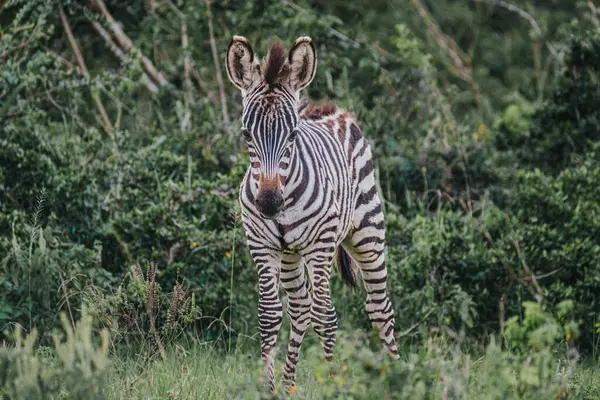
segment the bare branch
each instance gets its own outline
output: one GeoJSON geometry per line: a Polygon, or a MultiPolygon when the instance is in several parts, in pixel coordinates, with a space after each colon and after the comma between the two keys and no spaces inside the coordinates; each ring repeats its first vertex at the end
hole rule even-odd
{"type": "MultiPolygon", "coordinates": [[[[91,21],[94,28],[100,35],[104,40],[112,52],[119,58],[123,61],[128,57],[114,41],[108,32],[96,21],[91,21]]],[[[150,79],[146,73],[143,73],[142,80],[143,84],[147,87],[147,89],[153,93],[158,93],[158,88],[154,82],[150,79]]]]}
{"type": "Polygon", "coordinates": [[[194,68],[194,63],[191,57],[191,53],[189,51],[189,43],[187,29],[187,23],[185,14],[178,9],[170,0],[166,0],[165,2],[169,7],[182,21],[181,36],[182,46],[184,50],[184,68],[186,89],[190,90],[192,84],[191,77],[193,76],[196,80],[200,89],[208,93],[209,91],[205,83],[200,77],[198,73],[194,68]]]}
{"type": "Polygon", "coordinates": [[[167,86],[168,82],[164,76],[154,65],[151,60],[146,57],[139,49],[137,49],[132,41],[125,33],[122,29],[121,26],[108,11],[103,1],[104,0],[95,0],[95,3],[100,11],[107,20],[109,22],[110,28],[115,36],[120,47],[126,53],[133,51],[140,60],[145,70],[152,79],[161,86],[167,86]]]}
{"type": "Polygon", "coordinates": [[[210,39],[211,48],[215,66],[216,72],[216,77],[219,87],[219,92],[221,103],[224,123],[228,126],[230,125],[229,115],[228,114],[227,103],[224,86],[218,54],[214,34],[213,21],[212,14],[210,6],[210,0],[205,0],[207,8],[208,23],[210,39]]]}
{"type": "Polygon", "coordinates": [[[469,56],[462,51],[462,50],[454,40],[443,32],[442,32],[437,23],[419,0],[410,0],[427,26],[430,32],[441,49],[447,53],[452,60],[458,75],[464,80],[470,83],[472,82],[472,72],[470,66],[471,60],[469,56]]]}
{"type": "Polygon", "coordinates": [[[210,91],[207,85],[199,74],[194,68],[192,71],[192,74],[195,79],[197,83],[199,88],[204,91],[210,94],[210,91]]]}
{"type": "Polygon", "coordinates": [[[186,89],[189,91],[192,87],[191,74],[192,66],[190,53],[188,47],[188,43],[187,24],[185,19],[182,19],[181,34],[182,46],[184,54],[184,70],[186,89]]]}
{"type": "Polygon", "coordinates": [[[170,0],[166,0],[166,3],[171,9],[178,17],[181,21],[181,37],[182,47],[184,54],[184,65],[185,85],[187,90],[191,90],[192,84],[191,80],[192,66],[191,57],[188,49],[189,45],[189,42],[187,30],[187,23],[185,14],[180,11],[170,0]]]}
{"type": "Polygon", "coordinates": [[[183,20],[185,19],[185,15],[169,0],[165,0],[165,2],[174,13],[177,14],[178,18],[182,19],[183,20]]]}
{"type": "Polygon", "coordinates": [[[4,52],[0,54],[0,60],[2,60],[9,56],[12,52],[17,51],[25,47],[30,44],[33,40],[32,39],[28,39],[26,40],[22,40],[19,45],[11,49],[9,49],[4,52]]]}
{"type": "Polygon", "coordinates": [[[190,53],[188,47],[189,47],[189,43],[187,31],[187,23],[185,15],[169,0],[165,0],[167,4],[171,9],[179,18],[181,21],[181,40],[184,58],[184,65],[185,91],[184,97],[185,111],[184,115],[181,119],[180,126],[181,130],[185,131],[189,125],[191,116],[190,107],[190,102],[192,86],[191,74],[192,70],[192,65],[190,53]]]}
{"type": "MultiPolygon", "coordinates": [[[[81,74],[89,80],[90,76],[81,51],[75,39],[68,21],[62,8],[59,4],[58,9],[61,21],[77,61],[78,68],[81,74]]],[[[92,94],[93,98],[103,124],[105,132],[109,134],[113,129],[112,125],[101,100],[98,94],[92,94]]]]}
{"type": "Polygon", "coordinates": [[[592,0],[588,0],[590,1],[587,1],[588,8],[589,8],[592,15],[591,16],[591,17],[593,20],[596,27],[600,27],[599,13],[597,8],[592,0]]]}
{"type": "Polygon", "coordinates": [[[471,85],[472,89],[475,94],[478,104],[479,102],[479,92],[472,73],[471,59],[450,36],[446,35],[439,27],[437,23],[422,4],[420,0],[410,0],[423,20],[438,45],[450,58],[454,67],[454,73],[461,79],[471,85]]]}
{"type": "MultiPolygon", "coordinates": [[[[536,33],[537,35],[541,36],[543,32],[539,25],[533,16],[521,8],[515,5],[502,0],[474,0],[480,2],[485,2],[490,4],[497,5],[517,14],[528,21],[536,33]]],[[[551,43],[547,42],[546,46],[550,52],[557,60],[563,59],[557,50],[551,43]]]]}

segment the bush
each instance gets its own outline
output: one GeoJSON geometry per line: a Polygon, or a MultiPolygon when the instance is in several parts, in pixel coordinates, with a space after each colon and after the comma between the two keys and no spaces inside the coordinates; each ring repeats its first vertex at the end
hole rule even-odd
{"type": "Polygon", "coordinates": [[[190,294],[187,288],[178,281],[173,285],[171,293],[166,293],[157,279],[159,273],[157,265],[149,264],[144,274],[140,265],[135,265],[121,284],[111,293],[91,285],[87,285],[81,296],[89,315],[98,326],[107,328],[111,334],[111,348],[115,355],[125,351],[135,350],[147,362],[159,356],[165,358],[166,348],[173,344],[200,315],[201,311],[196,304],[195,293],[190,294]]]}
{"type": "MultiPolygon", "coordinates": [[[[312,346],[303,354],[301,363],[310,364],[303,382],[299,383],[297,395],[301,398],[322,398],[326,399],[345,398],[365,399],[374,398],[406,399],[457,398],[500,399],[557,398],[584,398],[594,390],[591,381],[581,385],[571,384],[577,372],[577,356],[554,344],[555,335],[553,329],[561,329],[553,320],[543,317],[541,323],[551,324],[551,328],[538,331],[524,330],[524,337],[541,345],[525,354],[507,352],[491,337],[481,353],[478,349],[473,355],[462,351],[443,335],[433,336],[411,353],[402,355],[400,361],[391,360],[380,346],[380,351],[373,351],[367,344],[364,334],[343,335],[336,345],[336,356],[331,364],[323,363],[321,346],[312,346]]],[[[253,382],[243,382],[230,389],[230,398],[288,398],[286,393],[272,393],[253,382]]],[[[515,328],[521,326],[515,322],[515,328]]]]}
{"type": "Polygon", "coordinates": [[[54,348],[44,347],[35,347],[37,336],[35,330],[24,338],[20,326],[16,326],[14,347],[0,347],[0,397],[13,400],[51,398],[70,399],[103,399],[104,378],[108,363],[107,357],[109,342],[108,332],[103,330],[100,335],[100,344],[92,333],[92,321],[85,317],[73,328],[66,315],[62,313],[61,317],[64,333],[53,334],[54,348]]]}
{"type": "Polygon", "coordinates": [[[563,67],[563,74],[554,88],[551,97],[534,110],[523,101],[508,107],[499,123],[498,143],[504,142],[514,149],[520,163],[539,168],[544,171],[556,174],[569,165],[572,158],[582,156],[586,151],[590,141],[600,141],[600,28],[590,29],[573,29],[569,39],[569,53],[563,67]]]}
{"type": "MultiPolygon", "coordinates": [[[[2,8],[0,50],[2,56],[0,142],[0,246],[2,274],[0,281],[0,325],[13,324],[39,328],[41,342],[48,341],[59,311],[70,311],[76,320],[83,294],[101,302],[97,315],[102,320],[124,308],[143,314],[143,297],[130,290],[128,272],[136,264],[160,266],[155,279],[168,294],[180,283],[193,294],[204,315],[193,328],[213,341],[222,335],[222,320],[232,334],[255,330],[257,297],[256,272],[247,253],[237,211],[237,190],[248,161],[237,131],[241,104],[238,91],[216,80],[205,1],[173,4],[154,2],[155,8],[107,1],[107,6],[137,46],[170,81],[154,94],[141,82],[144,69],[132,54],[122,59],[112,56],[91,22],[107,22],[98,12],[77,2],[61,1],[87,62],[91,77],[82,77],[72,63],[72,52],[54,2],[15,0],[2,8]],[[96,107],[96,94],[104,105],[114,129],[103,128],[96,107]],[[182,49],[180,15],[184,15],[190,47],[182,49]],[[195,74],[186,81],[183,70],[191,58],[195,74]]],[[[390,287],[403,340],[421,343],[433,331],[473,334],[474,341],[482,342],[512,316],[521,315],[521,302],[541,297],[549,309],[572,300],[575,323],[598,318],[598,227],[597,148],[586,154],[590,141],[598,141],[598,33],[574,32],[563,76],[544,105],[536,104],[531,95],[532,70],[517,79],[524,92],[491,101],[495,88],[481,98],[489,104],[512,102],[495,124],[472,116],[487,113],[468,108],[474,93],[466,97],[442,69],[448,61],[428,54],[413,23],[401,24],[395,17],[380,23],[374,10],[390,10],[390,4],[375,1],[366,21],[375,33],[364,32],[333,14],[339,5],[257,1],[244,3],[221,1],[211,7],[217,55],[223,53],[233,29],[248,36],[261,56],[277,34],[287,42],[305,33],[315,37],[319,55],[318,75],[309,92],[315,98],[331,98],[355,113],[375,152],[379,182],[386,209],[390,287]]],[[[341,321],[367,326],[363,293],[346,291],[335,276],[334,289],[341,321]]],[[[592,348],[593,324],[581,328],[581,347],[592,348]]],[[[504,72],[493,70],[492,88],[498,87],[504,72]]],[[[486,67],[472,69],[476,80],[485,80],[486,67]]],[[[475,56],[489,66],[497,53],[475,56]]],[[[459,5],[441,26],[459,18],[459,5]]],[[[485,48],[498,48],[494,40],[486,37],[485,48]]],[[[502,51],[503,64],[514,57],[502,51]]],[[[563,13],[550,20],[565,22],[563,13]]],[[[487,17],[506,12],[493,9],[487,17]]],[[[505,80],[516,82],[508,70],[505,80]]],[[[515,89],[502,87],[503,95],[515,89]]],[[[532,47],[520,40],[518,47],[532,47]]]]}
{"type": "MultiPolygon", "coordinates": [[[[443,206],[433,215],[424,210],[409,221],[388,211],[387,224],[389,289],[396,312],[397,331],[405,331],[404,340],[425,340],[431,329],[457,333],[463,332],[482,341],[491,334],[498,331],[507,319],[521,316],[521,302],[541,300],[551,309],[563,304],[572,304],[569,316],[581,330],[580,340],[576,344],[580,350],[591,353],[596,349],[594,321],[600,319],[600,309],[595,295],[600,289],[598,282],[600,259],[600,250],[596,238],[600,237],[598,190],[596,183],[600,178],[600,146],[595,145],[579,162],[564,170],[556,178],[538,171],[520,171],[515,178],[514,189],[507,201],[509,211],[503,211],[486,198],[473,204],[472,215],[443,206]]],[[[334,289],[341,320],[368,327],[364,306],[365,291],[348,292],[337,279],[334,289]]]]}

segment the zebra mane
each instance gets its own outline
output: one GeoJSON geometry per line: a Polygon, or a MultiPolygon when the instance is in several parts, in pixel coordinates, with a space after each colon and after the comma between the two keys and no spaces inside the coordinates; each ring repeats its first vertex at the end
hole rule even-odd
{"type": "Polygon", "coordinates": [[[289,73],[289,65],[287,62],[286,52],[280,41],[275,41],[270,47],[266,58],[264,70],[264,79],[267,85],[274,85],[282,83],[282,81],[288,77],[289,73]]]}
{"type": "Polygon", "coordinates": [[[315,103],[308,101],[305,105],[301,110],[301,116],[305,118],[315,120],[323,118],[327,116],[335,114],[338,109],[338,107],[335,102],[327,100],[319,103],[315,103]]]}

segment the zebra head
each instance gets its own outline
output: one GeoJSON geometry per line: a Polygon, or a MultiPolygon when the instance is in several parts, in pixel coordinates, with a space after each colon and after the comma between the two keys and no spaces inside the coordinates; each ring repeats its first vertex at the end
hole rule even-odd
{"type": "Polygon", "coordinates": [[[255,199],[255,205],[263,217],[271,219],[276,217],[284,206],[283,189],[288,174],[299,122],[299,109],[301,105],[301,91],[309,85],[315,76],[316,68],[316,52],[310,37],[299,37],[287,54],[279,42],[275,42],[270,48],[265,61],[261,64],[256,57],[247,39],[240,36],[234,36],[227,49],[227,72],[232,83],[241,90],[243,104],[242,133],[248,145],[248,151],[251,161],[252,172],[251,177],[258,190],[255,199]]]}

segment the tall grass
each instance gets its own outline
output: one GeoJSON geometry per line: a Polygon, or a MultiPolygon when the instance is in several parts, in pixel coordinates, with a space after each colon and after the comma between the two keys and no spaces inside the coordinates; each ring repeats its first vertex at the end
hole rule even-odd
{"type": "MultiPolygon", "coordinates": [[[[509,356],[496,345],[492,345],[484,352],[477,355],[467,354],[443,342],[431,341],[429,345],[414,352],[404,351],[399,362],[390,361],[383,352],[371,351],[368,346],[356,345],[359,336],[342,338],[334,361],[330,365],[323,362],[321,347],[316,343],[305,347],[301,357],[298,375],[298,390],[291,396],[279,390],[271,392],[259,384],[261,368],[258,352],[242,346],[226,354],[214,346],[197,342],[171,347],[165,360],[159,359],[145,366],[132,359],[117,360],[108,375],[107,399],[255,399],[280,398],[315,399],[337,398],[344,399],[507,399],[600,399],[600,383],[596,378],[600,372],[597,365],[573,365],[567,358],[554,354],[542,362],[535,356],[522,359],[509,356]]],[[[281,352],[277,363],[281,371],[283,357],[281,352]]]]}

